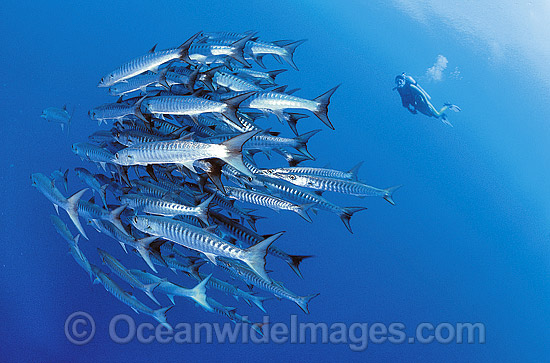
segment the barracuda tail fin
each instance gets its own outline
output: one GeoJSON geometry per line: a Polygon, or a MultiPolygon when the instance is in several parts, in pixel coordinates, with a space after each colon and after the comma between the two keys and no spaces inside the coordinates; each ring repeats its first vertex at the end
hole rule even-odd
{"type": "Polygon", "coordinates": [[[166,314],[173,306],[174,305],[167,307],[158,309],[153,312],[153,318],[163,325],[171,328],[170,324],[168,324],[166,318],[166,314]]]}
{"type": "Polygon", "coordinates": [[[110,212],[110,216],[109,221],[112,223],[125,234],[128,235],[128,233],[122,224],[121,220],[120,219],[120,214],[126,209],[127,205],[128,204],[125,204],[119,207],[118,207],[110,212]]]}
{"type": "Polygon", "coordinates": [[[209,206],[212,200],[214,199],[215,195],[213,194],[208,198],[200,204],[197,207],[198,212],[197,217],[198,218],[207,225],[209,224],[208,221],[208,214],[209,206]]]}
{"type": "Polygon", "coordinates": [[[190,294],[189,297],[195,301],[200,305],[206,310],[208,311],[212,311],[213,309],[210,305],[207,300],[206,291],[206,286],[212,275],[213,274],[210,274],[192,289],[190,294]]]}
{"type": "Polygon", "coordinates": [[[289,126],[295,135],[298,136],[297,125],[298,120],[309,117],[308,115],[297,113],[288,113],[286,117],[286,120],[289,126]]]}
{"type": "Polygon", "coordinates": [[[340,85],[338,85],[313,100],[318,103],[317,109],[314,113],[320,120],[330,128],[334,130],[334,128],[330,121],[328,117],[328,107],[330,103],[330,98],[340,85]]]}
{"type": "Polygon", "coordinates": [[[383,198],[387,201],[393,205],[395,205],[395,203],[392,198],[393,197],[393,193],[403,185],[398,185],[400,186],[395,186],[385,189],[384,190],[385,193],[383,198]]]}
{"type": "Polygon", "coordinates": [[[281,47],[285,49],[285,54],[281,55],[282,58],[291,66],[296,70],[298,70],[298,68],[294,62],[293,57],[294,52],[297,47],[307,41],[306,39],[302,39],[304,40],[299,40],[283,46],[281,47]]]}
{"type": "Polygon", "coordinates": [[[244,48],[246,44],[256,33],[255,32],[251,34],[250,34],[243,38],[231,44],[231,51],[229,55],[232,58],[243,65],[243,66],[247,68],[251,68],[251,66],[246,60],[244,57],[244,48]]]}
{"type": "Polygon", "coordinates": [[[276,76],[282,73],[288,71],[285,69],[281,69],[283,70],[275,70],[267,72],[269,76],[270,77],[266,80],[272,84],[274,84],[274,83],[276,76]]]}
{"type": "MultiPolygon", "coordinates": [[[[221,180],[222,170],[224,163],[218,159],[214,158],[209,159],[204,159],[204,161],[207,166],[204,170],[212,182],[216,187],[219,190],[224,194],[226,194],[225,188],[221,180]]],[[[199,182],[199,186],[204,187],[204,183],[206,183],[206,178],[202,178],[199,182]]]]}
{"type": "Polygon", "coordinates": [[[193,65],[193,61],[189,58],[189,48],[193,42],[202,32],[203,31],[200,31],[194,35],[185,42],[178,47],[180,49],[180,53],[179,58],[185,62],[189,64],[193,65]]]}
{"type": "Polygon", "coordinates": [[[267,282],[271,282],[271,280],[267,274],[265,267],[265,258],[267,254],[267,250],[272,243],[281,236],[285,232],[279,232],[248,248],[244,251],[247,251],[247,255],[243,261],[259,276],[267,282]]]}
{"type": "Polygon", "coordinates": [[[220,144],[226,147],[228,154],[229,155],[221,159],[236,169],[240,172],[247,176],[251,176],[253,175],[248,168],[244,165],[242,155],[242,150],[243,144],[256,135],[261,131],[256,130],[250,131],[234,137],[220,144]]]}
{"type": "Polygon", "coordinates": [[[158,305],[161,306],[161,305],[152,293],[155,288],[159,286],[160,282],[156,283],[154,283],[146,285],[143,286],[143,292],[152,300],[158,305]]]}
{"type": "Polygon", "coordinates": [[[201,73],[201,77],[200,80],[210,91],[214,91],[214,87],[212,81],[215,74],[215,73],[219,71],[224,66],[218,66],[201,73]]]}
{"type": "Polygon", "coordinates": [[[350,233],[353,233],[352,228],[351,230],[350,220],[353,214],[360,211],[368,209],[365,207],[348,207],[342,209],[342,214],[341,212],[340,217],[342,221],[343,222],[350,233]]]}
{"type": "Polygon", "coordinates": [[[307,210],[317,204],[315,203],[307,203],[309,204],[297,205],[296,208],[292,210],[295,212],[308,222],[312,223],[312,221],[311,217],[307,214],[307,210]]]}
{"type": "Polygon", "coordinates": [[[291,260],[286,262],[289,264],[289,265],[297,275],[301,278],[303,278],[303,277],[299,268],[300,263],[305,259],[313,257],[315,256],[310,255],[287,255],[289,256],[291,260]]]}
{"type": "Polygon", "coordinates": [[[230,121],[236,125],[242,127],[244,126],[238,118],[236,113],[239,106],[242,102],[257,92],[252,91],[250,92],[245,92],[233,97],[226,100],[224,102],[227,106],[227,111],[221,114],[230,121]]]}
{"type": "Polygon", "coordinates": [[[153,237],[147,237],[137,240],[137,251],[139,254],[151,269],[152,270],[156,273],[158,273],[152,262],[149,250],[148,248],[151,243],[157,239],[159,238],[155,236],[151,236],[153,237]]]}
{"type": "Polygon", "coordinates": [[[317,294],[314,294],[302,297],[298,297],[295,301],[296,304],[307,314],[309,314],[308,305],[309,302],[315,297],[319,295],[319,293],[315,293],[317,294]]]}
{"type": "Polygon", "coordinates": [[[66,200],[66,210],[71,220],[74,224],[80,233],[84,238],[89,239],[86,234],[78,218],[78,203],[82,196],[89,188],[85,188],[74,194],[66,200]]]}
{"type": "Polygon", "coordinates": [[[318,129],[306,133],[299,136],[295,138],[298,144],[297,148],[295,149],[309,158],[309,159],[314,160],[316,159],[311,155],[307,149],[307,143],[311,137],[321,131],[322,130],[318,129]]]}

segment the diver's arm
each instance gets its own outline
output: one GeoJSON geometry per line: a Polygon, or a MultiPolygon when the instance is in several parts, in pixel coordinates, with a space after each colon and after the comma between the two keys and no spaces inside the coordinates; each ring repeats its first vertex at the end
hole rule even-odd
{"type": "Polygon", "coordinates": [[[409,105],[405,106],[409,111],[410,112],[413,114],[417,114],[417,111],[412,104],[407,104],[409,105]]]}

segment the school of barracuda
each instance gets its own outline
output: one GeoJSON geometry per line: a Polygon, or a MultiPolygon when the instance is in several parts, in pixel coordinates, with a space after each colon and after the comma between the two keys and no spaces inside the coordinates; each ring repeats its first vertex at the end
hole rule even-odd
{"type": "MultiPolygon", "coordinates": [[[[74,237],[65,223],[56,215],[51,216],[54,227],[69,244],[70,254],[95,283],[101,283],[107,291],[137,312],[149,315],[161,323],[167,324],[166,313],[175,303],[176,295],[192,300],[206,310],[226,317],[235,322],[250,322],[232,307],[227,307],[206,295],[207,289],[215,289],[254,305],[265,312],[263,302],[271,295],[294,302],[307,314],[309,301],[318,294],[298,295],[272,279],[266,268],[266,254],[284,260],[300,278],[299,264],[310,256],[292,255],[278,248],[274,242],[284,236],[284,231],[264,236],[257,232],[255,223],[260,217],[249,206],[292,212],[311,223],[309,212],[323,210],[337,214],[351,233],[350,217],[365,207],[341,207],[324,198],[321,193],[328,191],[363,197],[378,196],[393,204],[392,194],[397,187],[382,189],[370,186],[360,181],[356,175],[361,163],[348,171],[297,165],[314,158],[307,149],[307,143],[320,129],[299,134],[296,122],[312,113],[330,129],[335,129],[328,117],[328,106],[337,86],[313,99],[303,98],[276,84],[276,77],[287,70],[253,70],[253,62],[263,68],[266,55],[297,70],[293,57],[294,50],[305,40],[268,42],[259,39],[256,33],[198,32],[179,47],[157,51],[155,46],[146,54],[122,65],[100,79],[98,87],[108,87],[109,95],[120,96],[118,101],[99,106],[89,111],[90,118],[100,124],[112,122],[112,130],[100,130],[89,136],[88,142],[74,143],[71,150],[82,159],[96,164],[102,173],[95,174],[81,167],[75,169],[79,182],[87,187],[66,198],[55,185],[60,180],[68,192],[68,171],[55,171],[49,176],[39,173],[31,175],[33,185],[58,208],[64,209],[79,233],[74,237]],[[154,309],[131,294],[101,268],[89,262],[79,245],[80,236],[90,239],[80,220],[89,226],[117,241],[127,254],[130,249],[142,258],[149,272],[125,266],[108,252],[98,248],[100,259],[118,279],[143,292],[157,305],[161,305],[155,295],[166,295],[173,305],[154,309]],[[195,286],[184,287],[168,281],[157,268],[183,272],[199,281],[195,286]],[[290,165],[277,168],[262,168],[253,160],[256,153],[280,155],[290,165]],[[261,129],[256,121],[263,118],[267,122],[278,120],[288,125],[294,136],[284,137],[270,129],[261,129]],[[211,263],[218,278],[198,271],[205,263],[211,263]],[[262,297],[251,291],[252,286],[269,294],[262,297]],[[88,202],[82,196],[90,191],[95,195],[88,202]],[[235,285],[240,281],[249,291],[235,285]]],[[[43,117],[68,125],[70,118],[65,108],[45,110],[43,117]]]]}

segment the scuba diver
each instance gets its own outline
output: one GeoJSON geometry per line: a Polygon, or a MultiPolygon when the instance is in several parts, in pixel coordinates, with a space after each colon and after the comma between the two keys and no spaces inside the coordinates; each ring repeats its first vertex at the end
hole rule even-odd
{"type": "Polygon", "coordinates": [[[407,108],[411,113],[416,114],[419,112],[430,117],[440,118],[445,123],[452,127],[451,123],[447,121],[445,110],[449,109],[455,112],[459,112],[460,108],[457,106],[446,102],[443,107],[438,111],[430,102],[431,98],[413,78],[403,72],[401,75],[396,76],[395,80],[396,86],[392,90],[397,90],[401,98],[403,107],[407,108]]]}

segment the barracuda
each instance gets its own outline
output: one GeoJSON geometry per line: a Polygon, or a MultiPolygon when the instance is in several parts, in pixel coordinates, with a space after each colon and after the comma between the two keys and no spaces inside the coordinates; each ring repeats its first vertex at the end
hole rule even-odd
{"type": "Polygon", "coordinates": [[[118,260],[108,253],[102,249],[98,248],[97,250],[100,256],[103,263],[108,266],[110,270],[118,276],[124,281],[133,287],[143,291],[146,295],[158,305],[162,305],[158,301],[154,296],[152,292],[158,285],[158,283],[152,283],[144,284],[139,280],[123,265],[118,260]]]}
{"type": "Polygon", "coordinates": [[[288,118],[283,115],[283,111],[290,109],[301,109],[308,110],[313,113],[326,125],[333,130],[334,128],[328,117],[328,107],[330,103],[330,98],[339,86],[336,86],[313,100],[310,100],[283,93],[269,91],[265,92],[258,92],[248,98],[241,103],[240,107],[245,108],[251,108],[273,113],[281,120],[285,120],[288,118]]]}
{"type": "Polygon", "coordinates": [[[127,252],[126,246],[129,246],[135,249],[151,269],[155,272],[157,271],[151,260],[149,249],[149,245],[154,241],[158,239],[158,237],[148,237],[137,239],[133,236],[125,234],[111,223],[103,220],[94,219],[89,222],[100,232],[103,233],[119,242],[122,248],[127,252]]]}
{"type": "Polygon", "coordinates": [[[100,268],[92,264],[91,266],[95,276],[97,276],[93,283],[99,283],[103,285],[105,289],[119,300],[130,307],[137,313],[143,313],[152,317],[160,323],[164,325],[168,325],[166,319],[166,312],[174,306],[171,306],[154,310],[150,308],[125,291],[102,271],[100,268]]]}
{"type": "MultiPolygon", "coordinates": [[[[223,292],[234,297],[237,301],[241,298],[250,305],[253,303],[266,314],[266,311],[263,305],[263,301],[269,299],[265,297],[256,296],[251,293],[242,290],[235,286],[231,284],[218,279],[214,277],[211,277],[208,282],[207,286],[212,288],[223,292]]],[[[196,277],[199,281],[204,279],[208,276],[204,274],[200,274],[196,277]]]]}
{"type": "Polygon", "coordinates": [[[126,205],[123,205],[110,211],[99,206],[94,203],[92,198],[91,202],[80,200],[78,203],[78,212],[82,217],[90,220],[95,219],[99,219],[110,222],[114,225],[123,233],[128,234],[124,228],[122,224],[120,219],[120,215],[126,207],[126,205]]]}
{"type": "Polygon", "coordinates": [[[195,207],[192,207],[168,201],[162,199],[143,196],[135,194],[129,194],[121,197],[120,199],[122,204],[127,204],[129,208],[144,213],[166,216],[189,215],[194,216],[198,218],[208,226],[208,208],[210,203],[214,197],[214,195],[211,196],[202,203],[195,207]]]}
{"type": "MultiPolygon", "coordinates": [[[[223,214],[212,211],[211,214],[223,235],[232,237],[236,240],[241,242],[245,245],[250,246],[254,245],[260,242],[264,239],[268,237],[268,235],[262,236],[255,232],[241,225],[234,220],[225,216],[223,214]]],[[[268,248],[268,254],[281,259],[287,263],[299,277],[303,278],[299,266],[302,261],[303,260],[314,256],[295,255],[291,255],[273,245],[268,248]]]]}
{"type": "Polygon", "coordinates": [[[228,163],[246,175],[253,175],[243,163],[241,153],[243,144],[259,132],[252,131],[237,136],[220,144],[210,144],[198,142],[181,140],[152,142],[137,145],[123,149],[114,155],[113,162],[119,165],[138,165],[161,164],[181,164],[194,171],[193,161],[210,158],[218,158],[228,163]]]}
{"type": "Polygon", "coordinates": [[[368,209],[364,207],[341,207],[334,204],[317,194],[301,189],[296,188],[294,185],[283,180],[279,180],[270,178],[264,178],[263,181],[267,188],[272,192],[280,195],[281,197],[295,201],[300,204],[315,203],[315,208],[322,209],[337,214],[340,218],[350,233],[353,233],[351,228],[350,221],[351,218],[354,213],[368,209]]]}
{"type": "MultiPolygon", "coordinates": [[[[289,148],[293,148],[304,155],[313,160],[315,159],[309,152],[307,148],[307,143],[311,137],[322,130],[317,129],[306,133],[295,138],[287,138],[271,135],[265,131],[253,137],[242,148],[246,150],[259,150],[264,151],[288,147],[289,148]]],[[[219,142],[228,139],[232,135],[223,135],[221,136],[217,136],[207,139],[208,142],[219,142]]]]}
{"type": "Polygon", "coordinates": [[[283,168],[266,169],[262,169],[257,173],[276,177],[280,174],[286,174],[307,175],[325,177],[332,178],[353,180],[357,180],[357,173],[363,162],[360,162],[347,172],[332,169],[312,167],[303,167],[299,166],[283,168]]]}
{"type": "Polygon", "coordinates": [[[58,233],[68,242],[70,250],[70,254],[72,255],[74,260],[89,274],[91,281],[93,281],[93,273],[89,262],[85,255],[81,251],[78,244],[80,235],[79,233],[76,237],[73,237],[69,230],[67,226],[58,216],[54,215],[50,215],[51,222],[58,233]]]}
{"type": "Polygon", "coordinates": [[[241,260],[263,279],[271,281],[265,270],[265,257],[269,246],[284,233],[282,231],[245,250],[229,244],[224,241],[217,236],[204,230],[183,222],[161,217],[139,215],[132,218],[132,224],[140,231],[164,238],[188,248],[201,252],[215,265],[218,256],[241,260]]]}
{"type": "Polygon", "coordinates": [[[111,103],[102,105],[92,109],[88,113],[89,117],[93,120],[98,121],[98,125],[100,125],[104,122],[106,125],[108,120],[120,120],[130,115],[132,115],[137,117],[146,123],[148,122],[141,111],[141,106],[146,96],[145,96],[137,100],[134,104],[122,103],[120,99],[117,103],[111,103]]]}
{"type": "Polygon", "coordinates": [[[138,75],[127,80],[127,81],[115,84],[109,88],[109,93],[114,96],[120,96],[136,91],[146,92],[148,86],[162,86],[162,82],[165,81],[166,73],[168,69],[167,68],[158,74],[153,73],[149,74],[138,75]]]}
{"type": "Polygon", "coordinates": [[[331,178],[319,176],[276,173],[276,177],[285,180],[294,185],[322,191],[329,191],[362,197],[382,197],[394,206],[395,204],[392,198],[394,191],[402,186],[396,186],[384,189],[373,187],[358,181],[331,178]]]}
{"type": "Polygon", "coordinates": [[[65,191],[66,192],[68,192],[68,178],[69,168],[68,170],[67,168],[65,172],[62,172],[60,168],[59,170],[54,170],[50,175],[51,180],[55,181],[54,182],[58,181],[62,181],[65,191]]]}
{"type": "Polygon", "coordinates": [[[297,304],[305,313],[309,314],[308,305],[310,300],[319,295],[319,293],[303,296],[299,296],[275,282],[267,282],[260,278],[254,273],[246,267],[238,263],[228,261],[224,259],[220,259],[218,266],[223,269],[236,278],[240,279],[249,284],[257,287],[278,297],[287,299],[297,304]]]}
{"type": "Polygon", "coordinates": [[[87,188],[79,191],[68,198],[65,198],[55,186],[52,180],[43,174],[39,173],[35,173],[31,175],[32,185],[38,189],[49,201],[53,203],[57,213],[59,212],[58,208],[60,207],[66,211],[73,223],[81,234],[87,239],[88,238],[78,218],[79,217],[78,210],[78,206],[81,196],[89,189],[87,188]]]}
{"type": "Polygon", "coordinates": [[[121,144],[127,147],[143,143],[161,141],[165,140],[169,140],[170,138],[164,136],[154,135],[147,133],[135,130],[127,130],[125,131],[117,131],[114,135],[115,139],[121,144]]]}
{"type": "Polygon", "coordinates": [[[157,291],[168,296],[171,302],[175,305],[174,297],[179,296],[187,298],[195,301],[205,309],[211,312],[212,308],[207,302],[206,287],[210,282],[212,275],[204,276],[194,288],[188,289],[146,272],[134,269],[129,271],[135,278],[146,284],[155,284],[157,291]]]}
{"type": "Polygon", "coordinates": [[[282,73],[287,71],[286,69],[276,70],[265,72],[263,72],[246,68],[240,68],[232,67],[231,72],[241,76],[247,77],[256,80],[264,80],[274,85],[276,76],[282,73]]]}
{"type": "Polygon", "coordinates": [[[95,178],[95,176],[86,169],[82,168],[75,168],[75,172],[82,182],[83,182],[91,188],[93,192],[97,192],[100,196],[102,201],[105,208],[107,208],[106,195],[106,190],[108,186],[107,184],[101,186],[100,182],[95,178]]]}
{"type": "Polygon", "coordinates": [[[98,87],[109,87],[115,84],[150,70],[156,70],[161,65],[176,59],[180,59],[189,62],[189,48],[191,44],[200,33],[200,32],[193,36],[180,46],[178,48],[174,48],[158,51],[154,51],[156,47],[155,45],[148,54],[138,57],[122,65],[103,77],[99,82],[98,87]]]}
{"type": "Polygon", "coordinates": [[[72,151],[83,160],[90,161],[99,164],[106,172],[106,164],[112,163],[113,155],[112,153],[105,149],[95,145],[87,143],[74,143],[72,146],[72,151]]]}
{"type": "Polygon", "coordinates": [[[201,77],[201,80],[210,90],[214,91],[214,83],[217,87],[225,87],[233,91],[239,92],[240,91],[262,91],[264,89],[254,84],[235,75],[226,73],[218,70],[218,68],[214,68],[210,70],[203,73],[201,77]]]}
{"type": "Polygon", "coordinates": [[[175,95],[154,97],[144,100],[143,105],[149,114],[186,115],[192,117],[196,117],[204,113],[210,113],[222,115],[230,121],[240,126],[240,121],[236,115],[236,111],[241,103],[255,93],[253,91],[236,95],[221,102],[193,96],[173,96],[175,95]]]}
{"type": "Polygon", "coordinates": [[[56,123],[60,125],[62,131],[64,131],[67,126],[67,132],[69,132],[71,122],[72,118],[72,114],[69,113],[65,104],[63,108],[51,107],[44,109],[40,117],[45,119],[46,121],[56,123]]]}
{"type": "Polygon", "coordinates": [[[311,203],[304,206],[297,205],[286,200],[263,193],[235,187],[225,187],[228,196],[237,200],[266,207],[267,207],[278,212],[281,210],[286,210],[294,212],[301,216],[302,218],[311,223],[312,221],[306,211],[309,208],[315,204],[311,203]]]}
{"type": "Polygon", "coordinates": [[[196,63],[203,64],[222,63],[229,57],[240,63],[246,67],[251,67],[244,57],[243,50],[248,40],[252,38],[254,34],[250,34],[236,41],[210,43],[198,42],[191,45],[189,49],[189,58],[196,63]]]}

